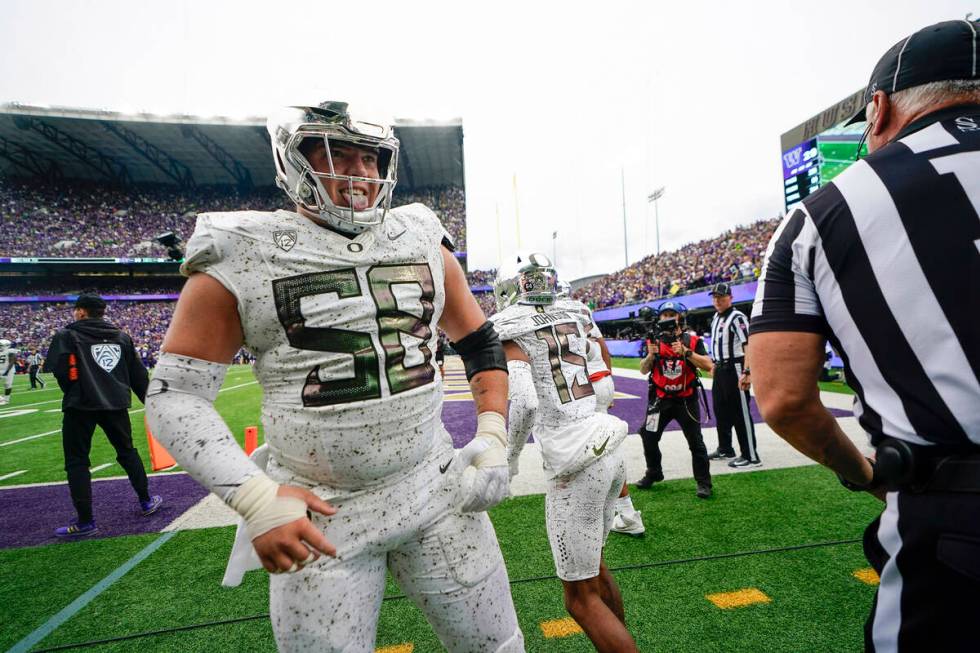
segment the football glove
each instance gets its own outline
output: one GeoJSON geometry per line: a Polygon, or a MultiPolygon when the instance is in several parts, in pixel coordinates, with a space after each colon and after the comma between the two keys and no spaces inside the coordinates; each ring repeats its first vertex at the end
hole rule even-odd
{"type": "Polygon", "coordinates": [[[498,413],[492,412],[479,413],[476,435],[472,441],[458,451],[453,462],[453,470],[460,474],[461,501],[460,508],[462,512],[473,512],[484,511],[498,504],[507,496],[509,489],[509,467],[505,448],[506,432],[504,417],[498,413]]]}

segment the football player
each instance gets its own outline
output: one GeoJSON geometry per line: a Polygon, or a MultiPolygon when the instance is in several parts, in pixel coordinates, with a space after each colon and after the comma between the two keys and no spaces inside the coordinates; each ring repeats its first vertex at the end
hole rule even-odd
{"type": "Polygon", "coordinates": [[[600,651],[636,651],[636,644],[627,629],[620,591],[602,558],[602,550],[613,520],[615,502],[625,482],[625,467],[618,448],[627,433],[627,424],[614,416],[596,411],[596,395],[585,363],[592,317],[580,302],[556,301],[556,275],[550,261],[543,253],[516,257],[501,267],[493,288],[499,311],[491,319],[504,343],[510,377],[510,416],[508,460],[515,474],[520,453],[532,429],[540,445],[548,482],[546,497],[546,525],[558,577],[562,580],[566,608],[600,651]]]}
{"type": "Polygon", "coordinates": [[[181,465],[242,515],[255,552],[270,576],[270,612],[277,645],[283,651],[373,651],[387,570],[424,613],[445,648],[451,651],[524,651],[523,638],[514,612],[506,569],[486,510],[506,496],[509,481],[505,449],[506,364],[499,339],[470,292],[450,238],[433,212],[420,204],[391,208],[400,145],[388,122],[358,120],[343,102],[326,102],[316,106],[291,107],[268,121],[278,184],[296,206],[295,211],[201,214],[181,268],[189,277],[177,305],[148,394],[147,413],[153,431],[181,465]],[[230,361],[242,344],[255,356],[254,372],[263,390],[262,416],[268,455],[265,472],[245,455],[212,405],[230,361]],[[437,324],[449,334],[464,362],[478,410],[476,438],[454,455],[451,438],[441,423],[442,382],[433,363],[437,324]]]}
{"type": "Polygon", "coordinates": [[[4,393],[0,398],[0,405],[4,405],[9,404],[16,367],[16,357],[18,350],[12,347],[12,342],[7,339],[0,339],[0,375],[4,380],[4,393]]]}
{"type": "MultiPolygon", "coordinates": [[[[589,380],[595,392],[597,412],[607,413],[614,401],[615,389],[611,371],[611,358],[600,329],[595,323],[591,311],[584,303],[570,298],[570,284],[559,279],[556,306],[564,310],[579,311],[586,319],[585,326],[588,333],[586,364],[589,375],[589,380]]],[[[628,486],[625,481],[615,505],[615,514],[611,531],[638,537],[645,535],[645,528],[642,521],[642,512],[635,509],[629,494],[628,486]]]]}

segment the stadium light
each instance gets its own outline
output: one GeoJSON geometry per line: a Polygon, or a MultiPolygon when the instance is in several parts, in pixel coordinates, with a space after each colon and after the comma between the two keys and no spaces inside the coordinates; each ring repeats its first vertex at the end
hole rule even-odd
{"type": "Polygon", "coordinates": [[[653,203],[655,210],[656,237],[657,251],[657,255],[660,256],[660,238],[659,221],[658,200],[665,194],[665,186],[661,186],[648,195],[648,203],[653,203]]]}

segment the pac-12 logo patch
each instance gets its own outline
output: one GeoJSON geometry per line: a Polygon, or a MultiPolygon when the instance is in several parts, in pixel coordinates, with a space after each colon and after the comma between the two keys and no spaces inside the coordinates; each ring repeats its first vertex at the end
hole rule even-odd
{"type": "Polygon", "coordinates": [[[296,243],[297,239],[296,231],[290,230],[284,231],[273,231],[273,237],[274,241],[277,246],[285,251],[291,250],[296,243]]]}
{"type": "Polygon", "coordinates": [[[111,373],[118,363],[121,357],[121,346],[118,344],[96,344],[91,346],[91,353],[96,363],[108,373],[111,373]]]}

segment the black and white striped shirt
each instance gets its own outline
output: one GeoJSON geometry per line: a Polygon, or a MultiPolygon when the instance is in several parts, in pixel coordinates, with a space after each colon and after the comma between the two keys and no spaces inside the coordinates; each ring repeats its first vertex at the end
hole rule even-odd
{"type": "Polygon", "coordinates": [[[980,106],[970,105],[938,111],[907,127],[893,143],[858,162],[808,198],[779,225],[770,243],[751,316],[751,332],[800,331],[826,334],[844,361],[848,380],[856,392],[855,413],[875,443],[888,436],[919,444],[980,445],[980,207],[980,106]]]}
{"type": "Polygon", "coordinates": [[[744,357],[744,348],[748,340],[749,330],[749,323],[746,315],[734,307],[730,307],[722,313],[716,313],[712,320],[710,331],[711,339],[711,350],[712,358],[715,363],[741,361],[744,357]]]}

